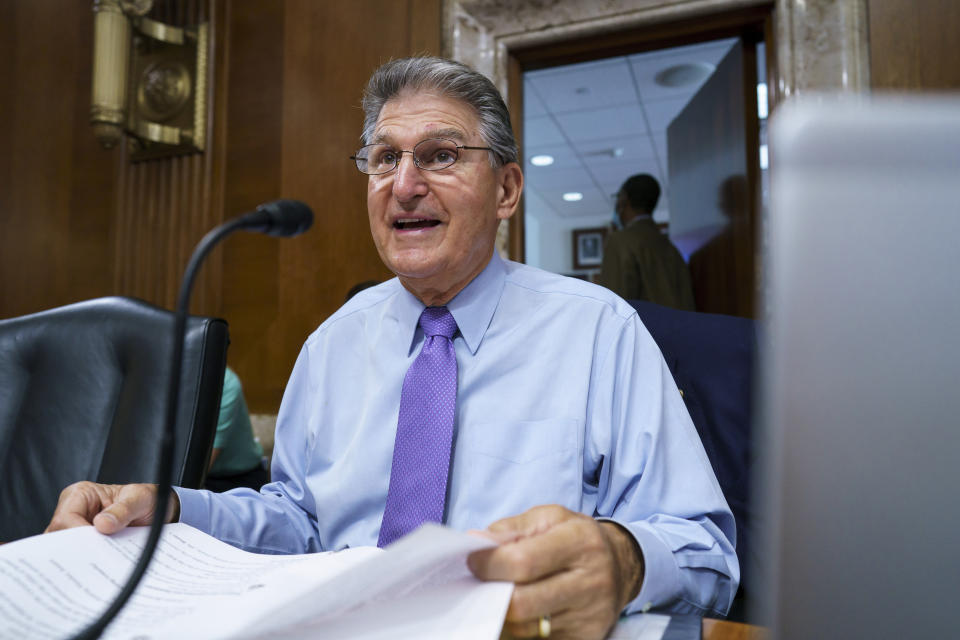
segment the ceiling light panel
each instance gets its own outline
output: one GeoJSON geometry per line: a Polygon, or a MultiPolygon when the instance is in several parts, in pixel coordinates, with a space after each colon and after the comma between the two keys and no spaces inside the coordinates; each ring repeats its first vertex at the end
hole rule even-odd
{"type": "Polygon", "coordinates": [[[562,193],[541,191],[541,195],[550,202],[552,209],[561,217],[596,216],[600,213],[605,219],[612,216],[612,209],[606,197],[594,186],[581,187],[564,189],[562,193]],[[583,197],[578,201],[566,201],[562,200],[562,194],[570,191],[576,191],[581,193],[583,197]]]}
{"type": "Polygon", "coordinates": [[[524,133],[524,151],[526,170],[544,171],[544,169],[532,165],[531,159],[538,155],[548,155],[553,157],[554,161],[549,167],[548,171],[554,171],[558,169],[577,168],[583,167],[578,152],[570,146],[566,144],[545,145],[537,144],[535,139],[524,133]]]}

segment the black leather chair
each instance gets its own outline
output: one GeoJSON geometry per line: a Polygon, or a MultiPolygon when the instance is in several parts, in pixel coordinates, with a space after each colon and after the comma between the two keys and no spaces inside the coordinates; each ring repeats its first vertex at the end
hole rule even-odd
{"type": "Polygon", "coordinates": [[[753,369],[757,341],[754,322],[749,319],[724,315],[682,311],[644,301],[630,300],[632,305],[658,345],[678,386],[736,522],[737,530],[736,548],[741,567],[741,589],[728,618],[744,620],[744,601],[749,592],[750,577],[758,563],[754,543],[758,526],[756,511],[751,504],[751,479],[754,456],[752,447],[753,369]]]}
{"type": "MultiPolygon", "coordinates": [[[[42,532],[51,517],[61,490],[73,481],[88,480],[106,483],[154,482],[156,477],[161,435],[163,429],[175,314],[132,298],[109,297],[86,301],[25,316],[0,321],[0,541],[10,541],[42,532]]],[[[188,321],[176,431],[176,486],[201,487],[216,427],[229,338],[225,320],[192,316],[188,321]]]]}

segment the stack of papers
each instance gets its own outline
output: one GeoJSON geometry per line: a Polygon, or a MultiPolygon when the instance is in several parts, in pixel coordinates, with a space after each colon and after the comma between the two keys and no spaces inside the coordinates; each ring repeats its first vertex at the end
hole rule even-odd
{"type": "MultiPolygon", "coordinates": [[[[471,551],[494,546],[489,540],[429,524],[383,550],[367,546],[338,552],[285,556],[260,555],[242,551],[184,524],[165,525],[154,559],[134,595],[102,636],[107,639],[142,640],[191,637],[215,639],[280,638],[354,638],[363,640],[405,638],[498,639],[513,587],[511,583],[478,581],[469,572],[465,559],[471,551]]],[[[76,633],[99,616],[114,598],[133,568],[147,537],[147,527],[129,528],[109,537],[99,534],[90,526],[23,539],[0,547],[0,638],[60,639],[76,633]]]]}

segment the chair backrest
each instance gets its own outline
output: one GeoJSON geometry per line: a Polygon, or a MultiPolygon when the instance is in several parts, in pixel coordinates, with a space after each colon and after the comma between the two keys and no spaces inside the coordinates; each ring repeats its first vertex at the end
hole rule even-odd
{"type": "MultiPolygon", "coordinates": [[[[42,532],[54,510],[60,491],[70,483],[86,480],[108,483],[156,482],[161,435],[163,431],[175,313],[130,298],[112,297],[90,300],[0,322],[0,541],[9,541],[42,532]]],[[[196,488],[203,484],[218,415],[229,338],[225,320],[191,316],[187,327],[177,419],[174,484],[196,488]]]]}
{"type": "Polygon", "coordinates": [[[660,348],[684,400],[737,524],[736,547],[743,574],[749,574],[756,561],[751,544],[756,526],[752,516],[750,479],[753,456],[751,436],[752,418],[753,369],[756,346],[755,326],[752,320],[732,316],[682,311],[643,301],[631,300],[632,305],[660,348]]]}

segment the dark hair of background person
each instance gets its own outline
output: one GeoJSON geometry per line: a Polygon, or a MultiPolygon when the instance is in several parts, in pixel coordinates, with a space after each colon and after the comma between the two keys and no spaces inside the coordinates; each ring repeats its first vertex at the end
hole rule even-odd
{"type": "Polygon", "coordinates": [[[637,212],[652,213],[656,206],[661,193],[661,189],[656,179],[652,176],[648,174],[637,174],[627,179],[621,187],[621,191],[625,194],[632,208],[637,212]]]}

